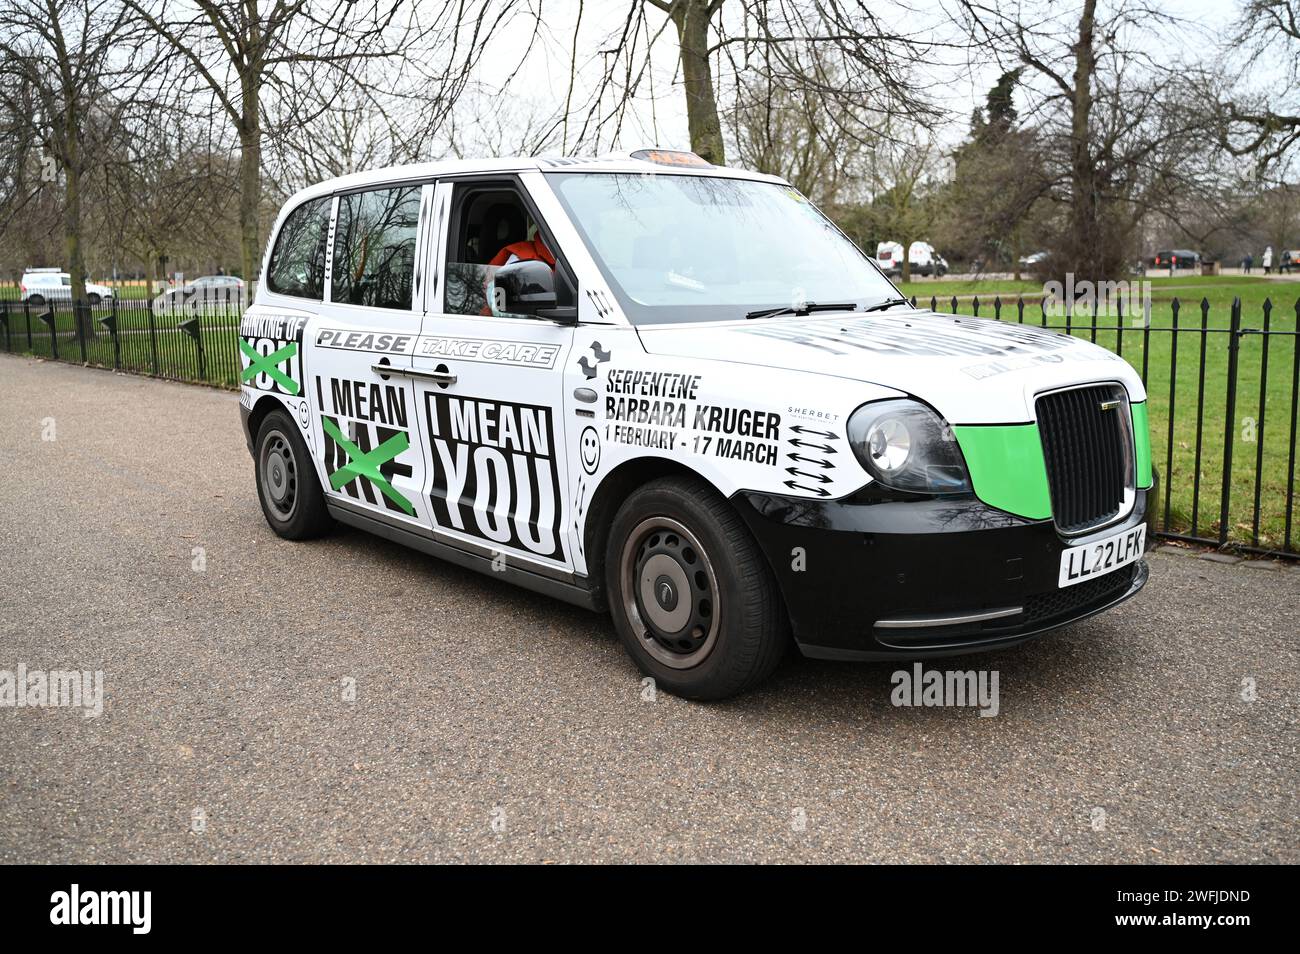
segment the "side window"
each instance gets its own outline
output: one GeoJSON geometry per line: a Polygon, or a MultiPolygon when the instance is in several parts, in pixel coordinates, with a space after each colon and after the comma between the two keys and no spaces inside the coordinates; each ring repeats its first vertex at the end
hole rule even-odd
{"type": "Polygon", "coordinates": [[[333,263],[331,299],[336,302],[385,308],[406,309],[411,308],[417,224],[419,219],[421,186],[410,186],[340,196],[333,263]]]}
{"type": "MultiPolygon", "coordinates": [[[[518,191],[509,185],[458,184],[453,199],[454,214],[452,232],[448,239],[443,308],[449,314],[509,317],[533,317],[506,311],[499,291],[494,288],[494,276],[499,267],[519,261],[541,261],[556,272],[556,258],[518,191]]],[[[571,304],[573,296],[565,281],[557,275],[556,289],[560,304],[571,304]]]]}
{"type": "Polygon", "coordinates": [[[306,202],[292,211],[286,218],[277,237],[268,268],[267,285],[272,292],[298,297],[320,299],[323,295],[326,245],[331,204],[332,200],[327,197],[306,202]]]}

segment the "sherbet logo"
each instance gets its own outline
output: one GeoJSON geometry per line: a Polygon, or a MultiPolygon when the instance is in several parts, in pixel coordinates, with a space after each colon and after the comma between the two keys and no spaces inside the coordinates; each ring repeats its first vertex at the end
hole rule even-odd
{"type": "Polygon", "coordinates": [[[52,908],[49,921],[55,925],[130,925],[134,934],[149,934],[151,927],[151,891],[81,891],[78,884],[73,883],[69,891],[56,891],[51,896],[52,908]]]}

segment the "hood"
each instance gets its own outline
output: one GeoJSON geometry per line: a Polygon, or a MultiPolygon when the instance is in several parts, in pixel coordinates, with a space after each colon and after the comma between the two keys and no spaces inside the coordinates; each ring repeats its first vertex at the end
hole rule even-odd
{"type": "Polygon", "coordinates": [[[1127,362],[1105,349],[1075,337],[1029,325],[916,310],[898,310],[876,314],[819,314],[716,323],[642,326],[638,329],[645,348],[650,354],[707,359],[826,375],[868,382],[908,393],[934,406],[952,424],[1020,423],[1034,420],[1034,395],[1054,388],[1099,381],[1120,381],[1134,402],[1146,399],[1140,379],[1127,362]]]}

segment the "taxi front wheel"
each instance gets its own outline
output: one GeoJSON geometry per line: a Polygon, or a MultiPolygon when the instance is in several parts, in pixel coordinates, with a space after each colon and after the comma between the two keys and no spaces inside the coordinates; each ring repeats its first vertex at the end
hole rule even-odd
{"type": "Polygon", "coordinates": [[[284,411],[276,410],[269,413],[259,427],[255,445],[255,473],[260,504],[268,524],[279,536],[293,540],[309,539],[321,535],[329,530],[333,522],[327,511],[323,494],[307,448],[296,424],[284,411]]]}
{"type": "Polygon", "coordinates": [[[703,700],[720,699],[747,691],[772,674],[790,642],[788,620],[769,565],[737,513],[712,487],[697,479],[665,478],[644,485],[627,498],[613,520],[606,555],[606,581],[611,610],[619,637],[639,668],[665,690],[687,698],[703,700]]]}

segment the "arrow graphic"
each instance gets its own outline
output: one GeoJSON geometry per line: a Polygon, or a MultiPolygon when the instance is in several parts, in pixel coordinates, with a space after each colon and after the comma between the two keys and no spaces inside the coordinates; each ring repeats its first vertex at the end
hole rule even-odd
{"type": "Polygon", "coordinates": [[[805,487],[792,480],[786,480],[783,483],[790,488],[816,494],[822,497],[830,496],[830,492],[820,487],[805,487]]]}
{"type": "Polygon", "coordinates": [[[788,453],[787,457],[793,460],[807,464],[821,467],[825,469],[831,469],[835,466],[831,462],[818,458],[806,457],[796,453],[788,453]]]}
{"type": "Polygon", "coordinates": [[[838,436],[833,432],[827,432],[804,427],[800,425],[793,425],[789,428],[797,433],[814,435],[833,440],[838,436]]]}
{"type": "Polygon", "coordinates": [[[827,454],[833,454],[837,452],[836,448],[832,447],[828,445],[806,442],[799,439],[791,439],[790,444],[794,446],[804,447],[817,450],[827,454]]]}
{"type": "Polygon", "coordinates": [[[793,467],[789,467],[785,470],[792,475],[799,476],[818,481],[823,484],[832,482],[832,478],[822,474],[813,474],[801,471],[793,467]]]}

